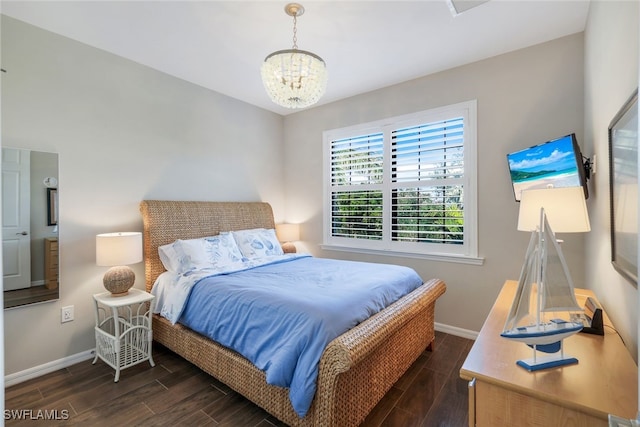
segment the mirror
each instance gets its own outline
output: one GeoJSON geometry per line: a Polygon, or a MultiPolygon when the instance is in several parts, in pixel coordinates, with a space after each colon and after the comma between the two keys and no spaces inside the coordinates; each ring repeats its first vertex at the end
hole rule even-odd
{"type": "Polygon", "coordinates": [[[22,149],[2,148],[2,200],[4,309],[59,299],[58,253],[58,154],[22,149]]]}

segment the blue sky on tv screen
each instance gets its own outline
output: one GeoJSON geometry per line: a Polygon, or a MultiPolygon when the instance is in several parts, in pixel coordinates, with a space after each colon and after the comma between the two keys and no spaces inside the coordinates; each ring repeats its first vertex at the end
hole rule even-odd
{"type": "Polygon", "coordinates": [[[572,139],[570,135],[562,138],[517,152],[507,155],[511,171],[525,171],[530,172],[545,171],[558,171],[576,168],[576,164],[573,150],[572,139]]]}

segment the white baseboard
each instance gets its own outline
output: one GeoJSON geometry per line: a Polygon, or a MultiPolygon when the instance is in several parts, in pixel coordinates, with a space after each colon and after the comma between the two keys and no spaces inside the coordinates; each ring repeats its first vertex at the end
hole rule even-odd
{"type": "MultiPolygon", "coordinates": [[[[92,358],[95,356],[95,349],[91,349],[83,352],[50,362],[22,371],[4,376],[4,385],[7,387],[18,384],[31,379],[36,378],[55,371],[92,358]]],[[[477,338],[478,332],[477,332],[435,322],[435,330],[457,336],[474,340],[477,338]]]]}
{"type": "Polygon", "coordinates": [[[478,332],[460,328],[435,322],[435,330],[441,332],[469,339],[475,340],[479,334],[478,332]]]}
{"type": "Polygon", "coordinates": [[[18,384],[31,379],[39,377],[44,375],[67,367],[86,360],[92,359],[95,355],[95,349],[91,349],[83,352],[72,355],[18,372],[4,376],[4,385],[7,387],[18,384]]]}

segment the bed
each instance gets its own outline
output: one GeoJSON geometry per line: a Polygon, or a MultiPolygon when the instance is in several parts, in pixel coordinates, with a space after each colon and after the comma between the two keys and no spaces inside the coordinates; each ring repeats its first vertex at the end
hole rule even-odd
{"type": "MultiPolygon", "coordinates": [[[[316,392],[306,416],[300,417],[292,407],[287,388],[267,384],[265,373],[239,354],[178,323],[174,324],[159,315],[153,316],[153,339],[207,372],[288,425],[295,426],[357,426],[399,378],[426,348],[433,349],[435,336],[434,327],[434,312],[436,299],[445,292],[445,285],[441,280],[431,279],[386,308],[331,341],[320,358],[316,392]]],[[[271,229],[275,227],[271,205],[263,202],[219,202],[146,200],[139,204],[143,220],[146,289],[150,291],[157,278],[165,269],[158,254],[158,248],[179,239],[190,239],[218,234],[222,232],[258,228],[271,229]]]]}

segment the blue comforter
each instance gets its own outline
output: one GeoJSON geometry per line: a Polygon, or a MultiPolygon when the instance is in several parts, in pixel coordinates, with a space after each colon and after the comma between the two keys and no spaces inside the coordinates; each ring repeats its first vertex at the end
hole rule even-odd
{"type": "Polygon", "coordinates": [[[266,373],[266,379],[269,384],[290,388],[289,395],[294,409],[301,418],[307,413],[314,396],[320,358],[327,344],[335,338],[421,285],[423,281],[414,270],[401,266],[334,260],[301,256],[229,274],[216,275],[202,279],[193,286],[179,322],[238,352],[266,373]]]}

